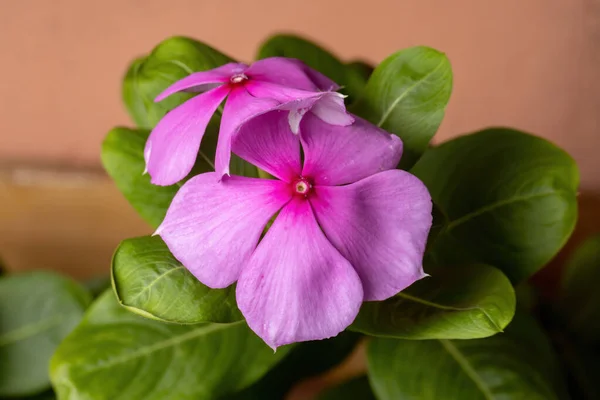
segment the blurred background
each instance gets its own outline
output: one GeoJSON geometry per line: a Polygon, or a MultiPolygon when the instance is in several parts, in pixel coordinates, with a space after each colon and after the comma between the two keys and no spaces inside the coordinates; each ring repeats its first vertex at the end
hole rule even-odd
{"type": "Polygon", "coordinates": [[[131,59],[148,52],[160,41],[172,35],[192,36],[240,60],[251,61],[260,42],[273,33],[290,32],[312,38],[347,60],[362,59],[376,64],[397,50],[414,45],[428,45],[445,52],[453,63],[454,91],[436,142],[493,125],[510,126],[543,136],[567,150],[578,162],[582,174],[581,195],[581,219],[575,241],[600,227],[600,157],[596,154],[600,145],[600,81],[597,77],[600,64],[600,0],[507,0],[500,2],[473,0],[384,0],[356,1],[346,0],[262,1],[216,0],[106,0],[99,2],[75,0],[1,0],[0,5],[0,221],[0,256],[9,269],[55,268],[84,279],[108,271],[111,253],[122,238],[149,233],[150,228],[136,215],[100,168],[100,143],[111,126],[131,125],[120,100],[120,81],[131,59]]]}

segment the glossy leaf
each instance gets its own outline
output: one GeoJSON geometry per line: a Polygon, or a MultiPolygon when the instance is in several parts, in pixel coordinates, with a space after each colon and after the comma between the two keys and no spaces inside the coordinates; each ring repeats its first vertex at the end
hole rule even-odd
{"type": "Polygon", "coordinates": [[[156,46],[148,56],[136,59],[130,66],[124,79],[122,91],[123,100],[129,113],[139,128],[151,129],[166,113],[194,95],[190,93],[180,93],[173,95],[158,103],[154,102],[155,97],[174,82],[194,72],[212,69],[231,61],[229,57],[206,45],[193,39],[182,37],[173,37],[165,40],[156,46]]]}
{"type": "Polygon", "coordinates": [[[160,237],[145,236],[126,240],[121,243],[114,254],[112,265],[112,276],[114,288],[120,303],[131,311],[146,317],[173,323],[190,324],[205,322],[217,322],[222,323],[238,321],[243,318],[237,307],[235,299],[235,287],[231,286],[225,289],[212,289],[202,284],[174,257],[160,237]]]}
{"type": "Polygon", "coordinates": [[[403,400],[407,399],[432,400],[489,400],[493,399],[520,400],[552,400],[564,398],[564,387],[551,346],[539,327],[531,317],[518,314],[505,333],[488,338],[471,340],[439,340],[417,341],[377,338],[373,338],[368,347],[368,366],[371,385],[379,400],[403,400]]]}
{"type": "Polygon", "coordinates": [[[367,377],[363,376],[364,377],[359,377],[343,383],[338,386],[328,389],[318,396],[316,400],[374,400],[376,399],[370,387],[367,377]]]}
{"type": "Polygon", "coordinates": [[[600,343],[600,292],[597,287],[600,280],[600,234],[590,238],[579,247],[570,258],[566,266],[562,283],[562,294],[559,303],[563,316],[567,320],[570,330],[578,336],[600,343]]]}
{"type": "Polygon", "coordinates": [[[286,34],[282,34],[269,37],[260,47],[258,52],[257,59],[280,56],[281,57],[295,58],[301,60],[310,67],[322,73],[343,87],[342,92],[350,96],[348,103],[354,98],[358,97],[362,91],[362,86],[361,81],[352,67],[348,68],[343,62],[330,52],[322,47],[312,42],[297,36],[286,34]]]}
{"type": "Polygon", "coordinates": [[[102,145],[102,152],[101,157],[104,168],[115,182],[118,188],[135,209],[149,224],[155,228],[161,223],[171,202],[179,187],[175,185],[163,187],[151,184],[149,174],[143,174],[145,167],[143,152],[144,146],[149,134],[147,131],[138,131],[125,128],[115,128],[109,132],[102,145]]]}
{"type": "Polygon", "coordinates": [[[435,134],[441,122],[452,91],[453,78],[451,66],[445,54],[431,48],[420,46],[402,50],[388,57],[374,70],[360,99],[352,108],[353,112],[388,131],[398,135],[404,142],[404,151],[400,166],[405,169],[409,169],[426,149],[431,139],[435,134]]]}
{"type": "Polygon", "coordinates": [[[285,356],[290,347],[279,348],[275,353],[242,322],[230,324],[200,324],[188,326],[161,323],[135,315],[119,305],[111,291],[107,291],[89,309],[82,322],[62,343],[51,360],[50,373],[53,386],[60,400],[86,399],[91,400],[117,400],[212,399],[241,390],[259,379],[285,356]]]}
{"type": "Polygon", "coordinates": [[[50,384],[47,371],[47,365],[55,349],[63,338],[77,325],[91,299],[89,294],[81,286],[69,279],[51,272],[39,271],[16,275],[3,276],[0,280],[0,397],[36,394],[49,388],[50,384]]]}
{"type": "Polygon", "coordinates": [[[345,331],[333,338],[324,340],[305,342],[296,344],[287,357],[265,375],[260,381],[248,388],[231,396],[219,400],[279,400],[285,398],[285,396],[295,384],[307,378],[321,374],[339,364],[352,352],[361,336],[355,333],[345,331]]]}
{"type": "Polygon", "coordinates": [[[515,283],[526,279],[543,266],[560,250],[572,232],[577,218],[577,203],[576,196],[579,179],[578,169],[573,159],[561,149],[546,140],[510,129],[494,128],[457,138],[427,151],[411,171],[423,181],[429,190],[435,203],[445,218],[445,223],[431,247],[429,256],[435,263],[447,265],[460,263],[477,262],[485,263],[499,268],[515,283]]]}
{"type": "Polygon", "coordinates": [[[362,307],[358,316],[350,328],[369,335],[407,339],[471,339],[487,337],[502,331],[510,322],[515,312],[515,293],[509,280],[497,269],[484,265],[453,267],[429,271],[432,276],[418,281],[404,291],[385,301],[379,302],[365,302],[362,307]]]}

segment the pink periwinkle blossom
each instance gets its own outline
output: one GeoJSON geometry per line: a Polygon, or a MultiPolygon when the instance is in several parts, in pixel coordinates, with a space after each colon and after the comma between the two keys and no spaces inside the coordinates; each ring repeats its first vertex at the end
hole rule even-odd
{"type": "Polygon", "coordinates": [[[152,183],[159,185],[171,185],[183,179],[192,169],[207,125],[220,104],[227,98],[223,112],[215,158],[216,180],[229,173],[232,137],[245,120],[275,108],[289,111],[288,118],[292,131],[296,132],[303,115],[309,111],[330,124],[346,126],[353,122],[353,118],[345,110],[343,95],[334,91],[339,88],[333,81],[318,72],[311,69],[298,60],[279,57],[274,57],[258,61],[249,66],[239,63],[230,63],[211,70],[194,73],[176,82],[159,95],[155,101],[160,101],[176,92],[203,92],[169,112],[154,128],[146,144],[144,154],[147,171],[150,175],[152,183]]]}
{"type": "Polygon", "coordinates": [[[384,300],[396,294],[423,277],[422,258],[432,220],[432,199],[422,182],[408,172],[395,169],[402,153],[402,143],[400,139],[358,118],[352,125],[345,127],[329,125],[310,113],[301,120],[299,135],[292,134],[286,111],[271,111],[253,118],[243,125],[233,140],[233,153],[273,175],[277,179],[264,179],[230,176],[218,182],[214,173],[201,174],[187,181],[178,192],[156,234],[160,235],[176,258],[200,281],[211,288],[224,288],[237,281],[236,295],[238,305],[252,330],[273,348],[290,343],[328,338],[337,335],[353,322],[363,301],[384,300]],[[263,237],[264,228],[276,214],[273,223],[263,237]]]}

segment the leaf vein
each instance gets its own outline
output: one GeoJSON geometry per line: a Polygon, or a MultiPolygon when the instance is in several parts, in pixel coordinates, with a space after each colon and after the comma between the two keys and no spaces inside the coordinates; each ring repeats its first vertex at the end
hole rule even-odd
{"type": "Polygon", "coordinates": [[[14,330],[8,332],[0,336],[0,347],[4,346],[33,337],[46,330],[48,330],[57,325],[62,321],[63,317],[59,316],[53,316],[31,324],[25,325],[14,330]]]}
{"type": "Polygon", "coordinates": [[[439,341],[444,348],[457,363],[461,368],[467,375],[475,384],[482,393],[486,400],[494,400],[495,397],[486,384],[482,379],[477,373],[471,364],[467,359],[460,351],[460,350],[449,341],[447,340],[441,340],[439,341]]]}
{"type": "Polygon", "coordinates": [[[396,98],[383,114],[381,119],[377,124],[378,127],[381,127],[385,122],[396,106],[407,96],[414,90],[419,86],[428,80],[433,74],[439,70],[441,66],[445,63],[445,59],[441,59],[439,64],[433,69],[425,75],[422,79],[417,81],[407,88],[401,95],[396,98]]]}
{"type": "Polygon", "coordinates": [[[157,277],[148,285],[141,290],[141,291],[131,298],[131,302],[136,300],[144,293],[149,290],[159,281],[168,275],[175,271],[177,271],[184,268],[183,266],[178,266],[167,271],[157,277]]]}
{"type": "Polygon", "coordinates": [[[195,330],[157,342],[151,345],[141,347],[136,350],[115,358],[106,362],[100,363],[84,370],[83,373],[90,373],[102,369],[109,368],[115,365],[128,362],[137,358],[143,357],[169,347],[175,346],[203,335],[227,328],[241,322],[226,324],[212,324],[208,326],[203,326],[195,330]]]}
{"type": "Polygon", "coordinates": [[[445,233],[462,224],[467,222],[472,219],[501,207],[515,203],[530,200],[536,198],[544,197],[554,195],[561,193],[568,193],[565,191],[555,190],[550,192],[538,193],[532,195],[520,196],[516,196],[508,199],[500,200],[487,206],[482,207],[459,218],[453,221],[450,221],[446,227],[445,233]]]}

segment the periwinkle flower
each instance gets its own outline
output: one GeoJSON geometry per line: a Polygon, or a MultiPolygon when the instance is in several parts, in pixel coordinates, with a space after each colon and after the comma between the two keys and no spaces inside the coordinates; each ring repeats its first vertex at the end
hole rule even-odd
{"type": "Polygon", "coordinates": [[[343,95],[334,91],[339,88],[333,81],[297,60],[278,57],[274,57],[258,61],[249,66],[239,63],[230,63],[212,70],[193,73],[170,86],[154,100],[159,101],[177,92],[205,92],[189,100],[166,114],[153,130],[146,144],[144,154],[147,172],[151,175],[151,182],[158,185],[171,185],[183,179],[192,169],[207,125],[220,104],[227,98],[223,112],[215,159],[216,180],[229,173],[229,167],[232,137],[245,120],[275,108],[288,110],[289,123],[295,133],[304,114],[310,111],[325,121],[337,125],[350,125],[354,120],[345,110],[343,95]]]}
{"type": "Polygon", "coordinates": [[[427,237],[432,221],[432,202],[426,187],[410,173],[395,169],[402,153],[401,139],[359,119],[347,127],[333,126],[310,114],[301,119],[299,135],[292,134],[286,111],[271,111],[246,121],[233,140],[233,153],[271,174],[277,179],[261,179],[235,176],[225,177],[218,183],[214,173],[201,174],[187,181],[176,195],[163,222],[157,231],[172,252],[195,277],[211,288],[224,288],[237,281],[236,293],[238,305],[251,328],[272,348],[295,342],[328,338],[336,335],[353,322],[363,301],[387,299],[423,277],[422,260],[427,237]],[[261,239],[265,227],[276,214],[273,223],[261,239]]]}

